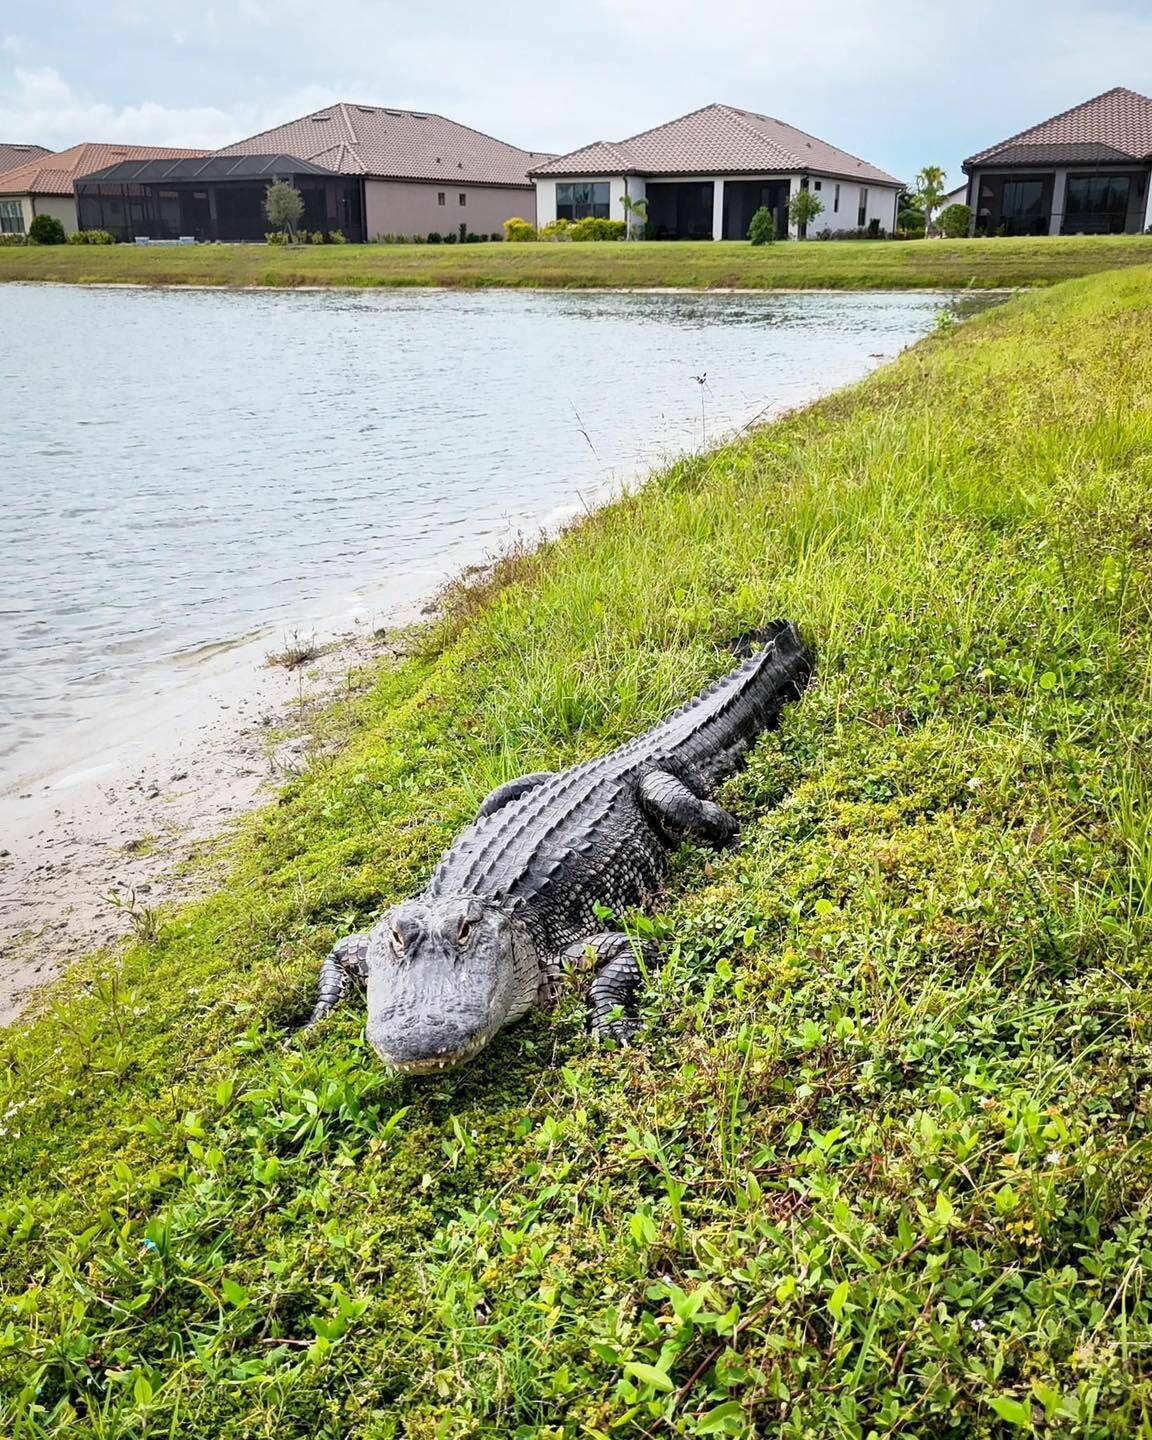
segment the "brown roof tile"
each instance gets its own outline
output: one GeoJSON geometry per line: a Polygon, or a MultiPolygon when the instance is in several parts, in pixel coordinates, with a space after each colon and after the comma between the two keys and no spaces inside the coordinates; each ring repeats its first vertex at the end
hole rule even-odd
{"type": "Polygon", "coordinates": [[[57,153],[47,153],[0,175],[0,194],[33,194],[71,196],[74,192],[73,183],[76,178],[110,166],[122,160],[175,157],[197,157],[206,154],[205,150],[96,143],[85,143],[57,153]]]}
{"type": "Polygon", "coordinates": [[[532,173],[541,176],[605,173],[631,173],[643,176],[814,171],[890,185],[902,184],[897,178],[848,153],[777,119],[722,104],[713,104],[619,142],[599,142],[536,166],[532,173]]]}
{"type": "Polygon", "coordinates": [[[38,156],[45,156],[51,153],[46,147],[33,144],[13,143],[6,143],[0,142],[0,174],[24,164],[38,156]]]}
{"type": "Polygon", "coordinates": [[[994,160],[1009,165],[1141,160],[1152,156],[1152,99],[1123,87],[1116,87],[973,155],[964,161],[964,169],[994,160]]]}
{"type": "Polygon", "coordinates": [[[342,174],[413,180],[442,180],[463,183],[528,187],[527,169],[548,156],[543,152],[528,152],[434,114],[341,102],[221,149],[220,154],[265,153],[272,150],[296,156],[342,174]]]}

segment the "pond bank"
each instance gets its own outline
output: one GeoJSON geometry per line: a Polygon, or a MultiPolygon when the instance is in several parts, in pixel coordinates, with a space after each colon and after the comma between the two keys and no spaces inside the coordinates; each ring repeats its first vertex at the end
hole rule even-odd
{"type": "Polygon", "coordinates": [[[607,289],[860,290],[1003,288],[1053,284],[1073,277],[1152,261],[1152,236],[1090,236],[971,240],[782,242],[761,248],[738,242],[492,243],[457,245],[392,245],[283,247],[258,245],[204,245],[188,247],[82,246],[0,247],[0,280],[151,285],[199,285],[214,288],[394,287],[607,289]]]}

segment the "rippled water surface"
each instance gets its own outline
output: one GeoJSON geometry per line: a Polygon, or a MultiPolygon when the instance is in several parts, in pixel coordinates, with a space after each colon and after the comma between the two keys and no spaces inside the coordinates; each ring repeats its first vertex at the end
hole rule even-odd
{"type": "Polygon", "coordinates": [[[946,298],[938,294],[734,296],[519,293],[233,293],[8,286],[0,291],[0,554],[0,783],[15,784],[75,727],[116,708],[142,705],[213,649],[259,631],[270,635],[386,615],[522,530],[553,522],[670,456],[857,377],[928,330],[946,298]]]}

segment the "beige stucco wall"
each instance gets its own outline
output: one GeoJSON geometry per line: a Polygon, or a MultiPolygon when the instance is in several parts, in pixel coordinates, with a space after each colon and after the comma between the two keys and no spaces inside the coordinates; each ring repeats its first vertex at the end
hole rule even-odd
{"type": "Polygon", "coordinates": [[[366,234],[371,241],[377,234],[425,235],[433,231],[443,234],[458,232],[460,223],[466,223],[470,233],[484,234],[501,233],[506,219],[517,215],[535,224],[535,197],[534,190],[472,185],[446,177],[443,182],[424,183],[372,180],[365,181],[366,234]],[[444,193],[445,205],[439,205],[439,193],[444,193]],[[460,204],[460,194],[465,196],[465,205],[460,204]]]}
{"type": "Polygon", "coordinates": [[[62,222],[66,233],[70,234],[75,232],[77,228],[76,206],[74,197],[68,196],[40,196],[24,197],[25,225],[26,233],[34,214],[45,214],[54,216],[62,222]]]}

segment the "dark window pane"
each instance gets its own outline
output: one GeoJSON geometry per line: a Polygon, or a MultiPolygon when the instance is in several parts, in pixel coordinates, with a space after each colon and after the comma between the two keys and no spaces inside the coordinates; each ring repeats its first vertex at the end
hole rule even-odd
{"type": "Polygon", "coordinates": [[[610,186],[608,182],[562,182],[556,184],[556,218],[573,221],[588,217],[608,218],[610,206],[610,186]]]}

